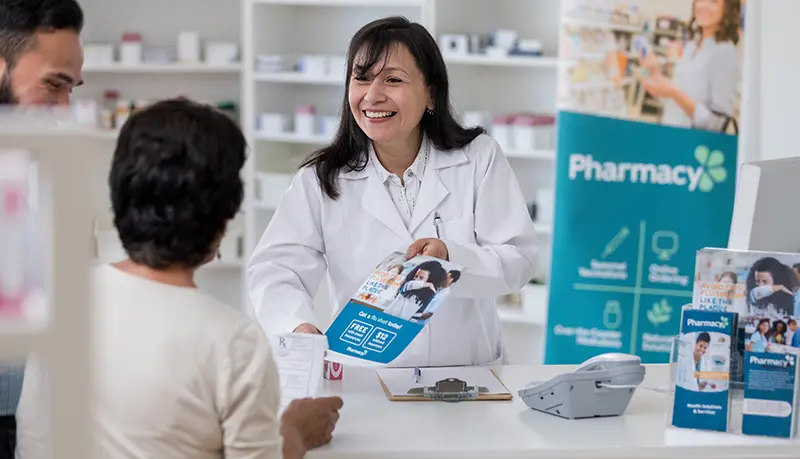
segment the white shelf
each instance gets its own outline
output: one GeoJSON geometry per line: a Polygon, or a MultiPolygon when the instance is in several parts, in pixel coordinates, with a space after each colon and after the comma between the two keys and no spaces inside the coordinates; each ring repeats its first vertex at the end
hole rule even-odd
{"type": "Polygon", "coordinates": [[[152,63],[144,63],[133,65],[127,65],[118,63],[101,65],[91,64],[84,65],[83,71],[86,73],[131,73],[135,74],[144,73],[189,74],[235,74],[241,72],[242,66],[238,64],[213,65],[201,63],[197,64],[169,63],[164,64],[152,63]]]}
{"type": "Polygon", "coordinates": [[[552,57],[505,56],[469,55],[444,54],[445,63],[451,64],[498,66],[522,67],[539,68],[557,68],[559,64],[559,59],[552,57]]]}
{"type": "Polygon", "coordinates": [[[280,143],[289,143],[315,145],[326,145],[331,142],[331,138],[324,135],[299,135],[291,132],[287,133],[270,134],[258,133],[258,131],[255,135],[256,140],[280,143]]]}
{"type": "Polygon", "coordinates": [[[290,5],[301,6],[331,6],[335,7],[352,6],[362,6],[401,7],[405,6],[412,7],[418,7],[422,5],[424,0],[252,0],[254,4],[290,5]]]}
{"type": "Polygon", "coordinates": [[[504,154],[509,158],[526,159],[531,159],[554,160],[556,155],[555,150],[535,150],[513,149],[504,150],[504,154]]]}
{"type": "Polygon", "coordinates": [[[263,82],[288,83],[297,84],[327,85],[336,86],[344,86],[344,76],[338,77],[323,75],[316,75],[297,72],[257,72],[254,77],[254,81],[263,82]]]}
{"type": "Polygon", "coordinates": [[[617,24],[607,21],[588,20],[576,18],[572,18],[566,17],[563,22],[570,25],[594,29],[602,29],[625,32],[636,33],[641,33],[644,29],[644,25],[617,24]]]}

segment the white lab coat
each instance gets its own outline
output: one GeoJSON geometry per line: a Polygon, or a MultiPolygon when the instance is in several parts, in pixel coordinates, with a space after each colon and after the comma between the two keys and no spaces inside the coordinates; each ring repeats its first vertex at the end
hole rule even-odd
{"type": "Polygon", "coordinates": [[[253,254],[247,269],[248,288],[259,322],[267,334],[290,332],[302,323],[319,324],[313,313],[313,298],[326,271],[334,317],[354,294],[377,264],[393,251],[405,249],[417,239],[437,237],[433,221],[436,211],[440,216],[440,236],[448,248],[450,261],[466,267],[462,277],[453,287],[446,306],[440,307],[411,345],[393,362],[393,366],[426,366],[488,364],[503,358],[503,342],[495,300],[499,296],[520,290],[534,275],[537,238],[525,201],[513,171],[498,144],[489,136],[481,135],[463,149],[446,152],[431,148],[431,154],[408,230],[374,167],[341,172],[339,178],[340,198],[335,201],[323,195],[313,169],[305,167],[296,174],[253,254]]]}
{"type": "MultiPolygon", "coordinates": [[[[677,369],[676,382],[677,386],[681,387],[688,390],[698,392],[700,391],[699,383],[703,381],[701,378],[700,382],[695,376],[695,372],[699,370],[695,365],[695,361],[693,356],[689,356],[688,358],[681,360],[677,369]]],[[[712,365],[709,358],[706,355],[700,358],[700,366],[699,371],[703,372],[712,371],[712,365]]],[[[707,391],[711,391],[710,387],[707,391]]]]}

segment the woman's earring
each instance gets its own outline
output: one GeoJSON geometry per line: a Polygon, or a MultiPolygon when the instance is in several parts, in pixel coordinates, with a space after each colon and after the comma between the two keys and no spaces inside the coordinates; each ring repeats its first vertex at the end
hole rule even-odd
{"type": "Polygon", "coordinates": [[[433,115],[434,113],[432,109],[428,108],[427,107],[426,112],[429,115],[433,115]]]}
{"type": "Polygon", "coordinates": [[[221,253],[218,251],[216,255],[216,257],[218,260],[221,259],[221,253]]]}

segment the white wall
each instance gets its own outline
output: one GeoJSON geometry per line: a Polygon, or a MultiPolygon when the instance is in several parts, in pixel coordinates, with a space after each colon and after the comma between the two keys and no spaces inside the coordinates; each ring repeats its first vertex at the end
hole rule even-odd
{"type": "MultiPolygon", "coordinates": [[[[745,148],[758,148],[758,152],[746,151],[748,159],[769,159],[800,156],[800,144],[795,133],[800,125],[800,86],[797,82],[797,77],[800,73],[800,61],[794,51],[798,25],[800,18],[800,0],[749,0],[758,5],[761,22],[755,39],[759,41],[754,52],[749,58],[753,58],[759,71],[752,76],[756,79],[755,88],[759,96],[753,103],[754,116],[748,123],[747,128],[755,132],[754,144],[745,144],[745,148]]],[[[755,26],[747,17],[746,28],[755,26]]],[[[752,35],[747,35],[749,41],[752,35]]]]}

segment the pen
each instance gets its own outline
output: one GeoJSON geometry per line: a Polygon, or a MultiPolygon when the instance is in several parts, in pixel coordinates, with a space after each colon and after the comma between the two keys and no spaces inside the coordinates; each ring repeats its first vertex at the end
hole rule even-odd
{"type": "Polygon", "coordinates": [[[418,367],[414,367],[414,381],[415,383],[419,383],[419,380],[421,375],[421,371],[418,367]]]}
{"type": "Polygon", "coordinates": [[[440,231],[440,227],[441,219],[439,212],[435,212],[433,221],[436,234],[437,239],[441,239],[440,231]]]}

